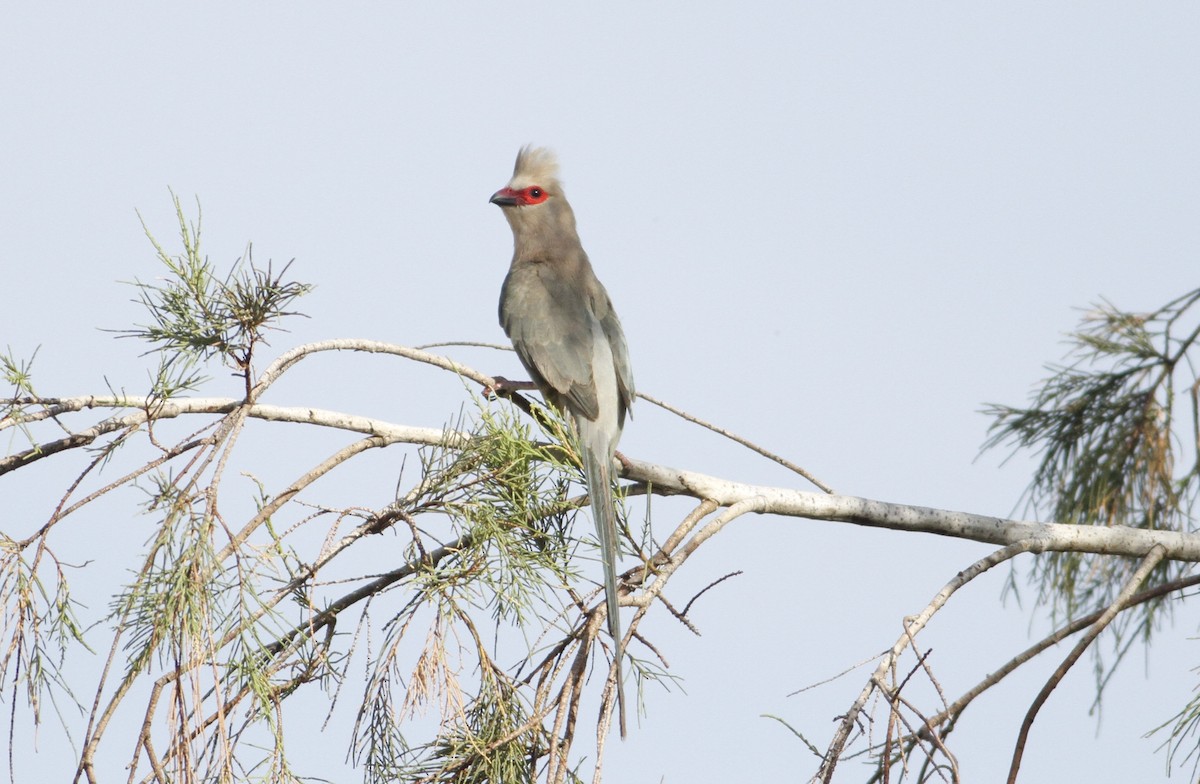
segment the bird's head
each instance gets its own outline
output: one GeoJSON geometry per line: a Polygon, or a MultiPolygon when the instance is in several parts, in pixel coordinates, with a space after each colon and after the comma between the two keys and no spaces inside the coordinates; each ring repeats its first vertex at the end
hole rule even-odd
{"type": "Polygon", "coordinates": [[[545,203],[553,196],[561,196],[561,187],[558,180],[558,164],[553,152],[545,148],[535,148],[527,146],[520,150],[517,157],[513,176],[505,187],[494,193],[489,201],[503,208],[514,208],[528,207],[545,203]]]}
{"type": "Polygon", "coordinates": [[[492,195],[489,201],[500,206],[514,231],[518,235],[541,230],[574,232],[574,218],[558,177],[558,164],[554,153],[548,149],[528,146],[521,149],[517,157],[513,175],[507,185],[492,195]]]}

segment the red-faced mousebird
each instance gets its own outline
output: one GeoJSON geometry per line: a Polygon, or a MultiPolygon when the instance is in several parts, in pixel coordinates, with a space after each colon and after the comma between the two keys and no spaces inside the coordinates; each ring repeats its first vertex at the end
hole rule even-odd
{"type": "Polygon", "coordinates": [[[574,214],[559,182],[557,160],[548,149],[525,147],[518,154],[512,179],[489,200],[500,206],[514,234],[514,253],[498,304],[500,323],[511,340],[519,358],[545,399],[572,419],[577,433],[590,500],[603,560],[608,626],[615,647],[615,671],[620,732],[625,737],[625,707],[621,672],[622,652],[615,565],[619,551],[616,513],[611,478],[614,454],[635,389],[623,330],[605,289],[596,277],[577,234],[574,214]]]}

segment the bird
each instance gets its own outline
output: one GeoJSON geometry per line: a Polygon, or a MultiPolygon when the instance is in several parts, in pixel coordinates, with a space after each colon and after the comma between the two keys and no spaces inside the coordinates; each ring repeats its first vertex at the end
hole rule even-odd
{"type": "Polygon", "coordinates": [[[556,155],[548,149],[526,145],[518,152],[512,179],[489,199],[500,207],[513,232],[514,246],[512,261],[501,290],[499,319],[521,362],[546,401],[571,419],[575,428],[603,562],[608,630],[614,642],[614,663],[620,734],[626,736],[622,662],[623,657],[616,575],[619,543],[611,474],[616,447],[636,392],[624,332],[606,289],[597,278],[578,235],[574,213],[562,188],[556,155]]]}

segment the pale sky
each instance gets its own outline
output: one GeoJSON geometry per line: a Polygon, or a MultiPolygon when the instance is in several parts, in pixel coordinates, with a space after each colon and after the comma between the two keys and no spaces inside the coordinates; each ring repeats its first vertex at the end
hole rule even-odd
{"type": "MultiPolygon", "coordinates": [[[[1007,516],[1020,498],[1031,463],[976,453],[986,436],[985,402],[1022,403],[1086,305],[1104,296],[1123,308],[1149,310],[1194,287],[1200,243],[1200,6],[1193,4],[606,3],[603,8],[544,3],[330,5],[214,2],[192,7],[156,3],[12,5],[0,27],[0,346],[26,357],[40,346],[33,381],[44,396],[145,390],[150,358],[110,333],[142,318],[127,282],[160,274],[136,212],[165,244],[177,242],[168,188],[203,209],[205,251],[223,269],[252,243],[256,260],[294,261],[293,275],[317,286],[269,356],[308,340],[360,336],[409,345],[445,340],[503,341],[495,306],[511,252],[510,230],[487,196],[507,181],[518,146],[532,141],[556,149],[584,243],[624,322],[638,387],[784,454],[848,495],[1007,516]]],[[[801,743],[761,713],[782,716],[822,748],[869,673],[865,669],[800,696],[785,696],[886,648],[945,581],[992,548],[962,541],[755,515],[733,523],[671,585],[679,600],[731,570],[744,570],[693,608],[699,639],[659,611],[641,625],[667,657],[683,689],[649,688],[628,740],[608,747],[608,782],[805,781],[817,765],[801,743]]],[[[1091,716],[1091,665],[1081,661],[1041,712],[1022,766],[1022,781],[1165,781],[1166,757],[1143,734],[1172,717],[1196,686],[1195,620],[1186,609],[1110,683],[1101,723],[1091,716]]],[[[314,364],[275,391],[275,403],[345,410],[410,425],[440,426],[464,404],[463,389],[398,361],[342,356],[314,364]]],[[[999,595],[1009,571],[1000,568],[959,595],[921,638],[948,696],[952,698],[1049,630],[1045,619],[999,595]]],[[[745,481],[803,487],[779,467],[640,403],[620,445],[632,457],[745,481]]],[[[1001,780],[1026,706],[1066,651],[1054,651],[970,708],[952,739],[967,781],[1001,780]]],[[[297,772],[341,782],[362,778],[343,763],[350,724],[344,715],[325,729],[298,718],[297,772]]],[[[50,462],[24,479],[0,479],[6,527],[45,517],[66,480],[67,463],[50,462]]],[[[75,755],[50,719],[39,733],[38,754],[17,753],[18,781],[65,780],[75,755]]],[[[376,486],[333,479],[321,499],[381,506],[391,494],[403,450],[391,449],[376,486]]],[[[111,512],[90,521],[106,548],[142,548],[150,520],[111,512]]],[[[488,373],[521,377],[515,356],[459,350],[452,355],[488,373]]],[[[657,500],[653,516],[665,532],[688,506],[657,500]]],[[[206,394],[236,395],[236,384],[218,371],[206,394]]],[[[862,780],[856,763],[845,762],[839,781],[862,780]]]]}

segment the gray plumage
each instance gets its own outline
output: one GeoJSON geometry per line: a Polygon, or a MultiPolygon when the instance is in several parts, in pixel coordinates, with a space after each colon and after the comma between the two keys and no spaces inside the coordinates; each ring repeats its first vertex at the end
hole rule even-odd
{"type": "Polygon", "coordinates": [[[512,180],[490,199],[500,206],[514,233],[514,255],[500,295],[499,318],[521,361],[547,401],[571,417],[576,427],[604,568],[608,626],[614,641],[620,735],[626,735],[622,666],[623,655],[616,582],[616,564],[619,548],[611,472],[615,450],[635,391],[624,333],[606,291],[595,275],[577,234],[574,215],[559,183],[557,162],[549,150],[525,147],[518,154],[512,180]]]}

